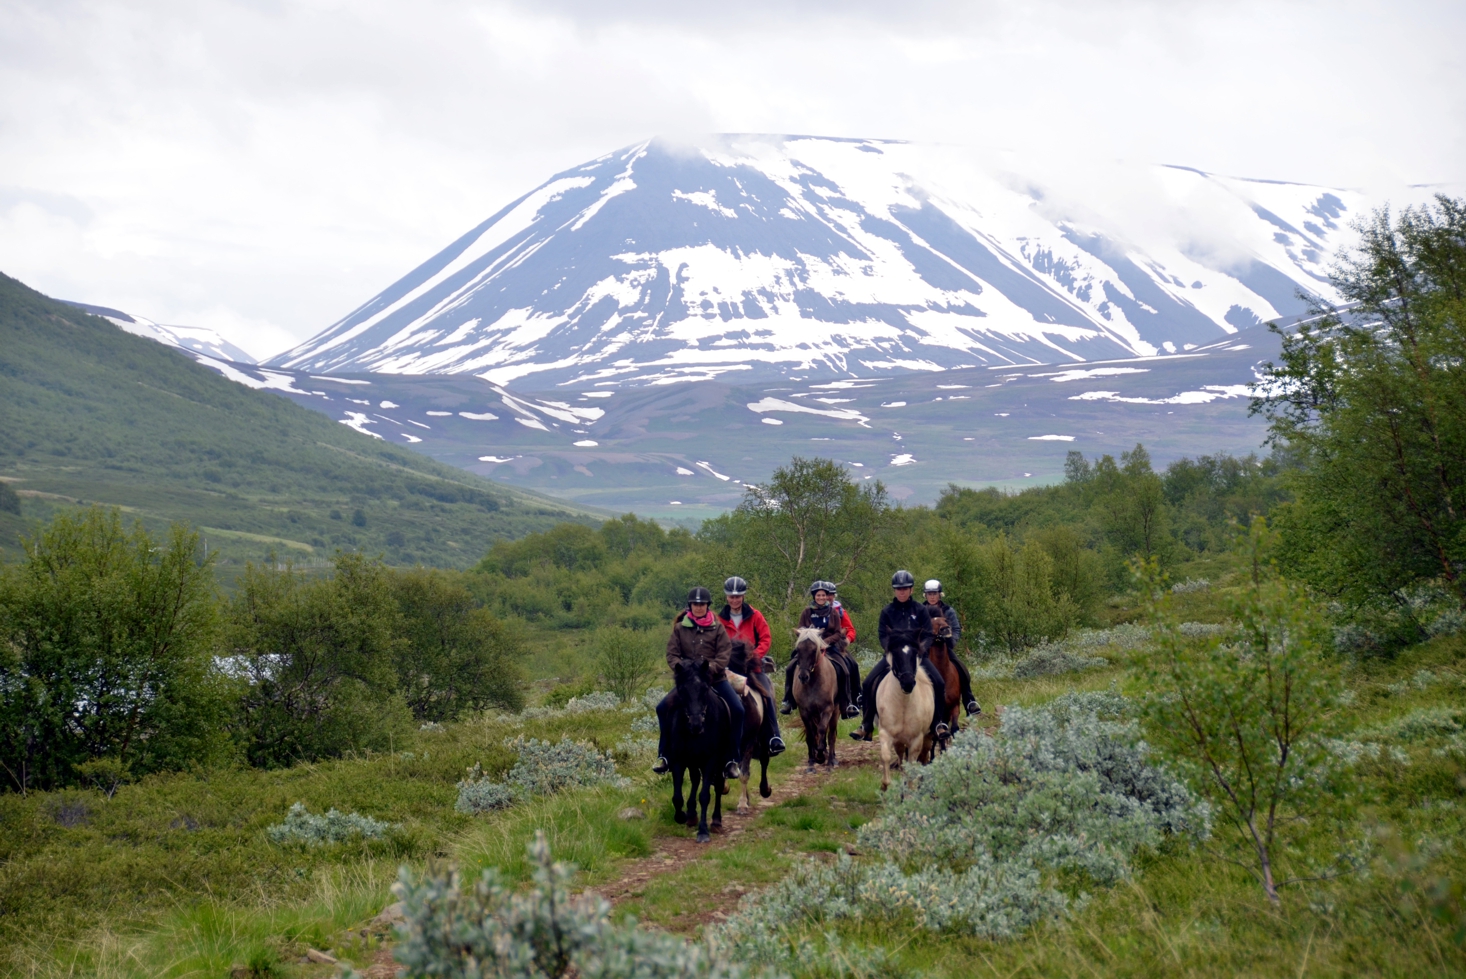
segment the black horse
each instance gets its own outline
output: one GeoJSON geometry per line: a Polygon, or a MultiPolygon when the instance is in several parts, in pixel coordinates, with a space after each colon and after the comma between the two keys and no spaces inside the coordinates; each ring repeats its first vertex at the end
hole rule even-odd
{"type": "Polygon", "coordinates": [[[725,790],[723,771],[728,758],[731,721],[727,706],[718,692],[709,685],[702,669],[680,664],[674,670],[673,711],[668,760],[673,778],[674,821],[697,827],[697,842],[704,843],[711,841],[707,811],[711,795],[715,799],[712,826],[721,827],[721,797],[725,790]],[[684,812],[682,789],[684,770],[690,774],[687,808],[684,812]],[[698,809],[692,807],[695,796],[698,809]]]}

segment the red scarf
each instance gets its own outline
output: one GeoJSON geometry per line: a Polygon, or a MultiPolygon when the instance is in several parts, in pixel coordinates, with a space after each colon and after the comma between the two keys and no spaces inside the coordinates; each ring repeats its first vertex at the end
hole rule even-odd
{"type": "Polygon", "coordinates": [[[704,628],[712,627],[714,616],[710,606],[704,617],[698,618],[691,613],[690,609],[686,611],[686,617],[697,626],[704,628]]]}

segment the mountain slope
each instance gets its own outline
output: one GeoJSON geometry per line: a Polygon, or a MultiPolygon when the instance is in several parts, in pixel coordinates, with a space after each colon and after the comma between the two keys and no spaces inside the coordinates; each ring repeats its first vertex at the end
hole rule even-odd
{"type": "Polygon", "coordinates": [[[215,331],[207,328],[183,326],[164,326],[148,319],[110,308],[66,300],[60,300],[68,305],[108,320],[124,331],[190,352],[241,363],[254,363],[255,359],[245,351],[228,341],[215,331]]]}
{"type": "MultiPolygon", "coordinates": [[[[231,382],[183,353],[128,333],[0,274],[0,476],[21,492],[29,516],[78,501],[119,505],[153,525],[179,519],[203,529],[211,548],[230,562],[273,552],[300,561],[325,560],[338,548],[384,552],[390,561],[465,566],[477,560],[492,541],[547,527],[558,520],[587,516],[587,511],[507,488],[367,436],[275,396],[231,382]]],[[[0,542],[13,553],[14,540],[0,542]]]]}
{"type": "Polygon", "coordinates": [[[570,383],[616,385],[721,377],[741,383],[974,367],[1079,362],[1177,352],[1223,340],[1238,329],[1301,312],[1298,290],[1327,293],[1324,266],[1361,202],[1356,194],[1318,187],[1228,178],[1177,167],[1130,168],[1114,179],[1139,200],[1105,213],[1018,176],[1007,162],[955,148],[870,140],[724,136],[689,146],[655,139],[565,171],[487,220],[336,324],[268,365],[309,373],[471,374],[529,391],[570,383]]]}

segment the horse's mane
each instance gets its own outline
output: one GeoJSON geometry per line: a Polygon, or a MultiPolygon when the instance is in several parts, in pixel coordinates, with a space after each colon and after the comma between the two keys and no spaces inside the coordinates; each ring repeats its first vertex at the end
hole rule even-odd
{"type": "Polygon", "coordinates": [[[812,627],[807,627],[796,630],[795,643],[796,646],[807,640],[813,642],[818,648],[822,650],[826,648],[828,644],[824,640],[820,629],[812,627]]]}

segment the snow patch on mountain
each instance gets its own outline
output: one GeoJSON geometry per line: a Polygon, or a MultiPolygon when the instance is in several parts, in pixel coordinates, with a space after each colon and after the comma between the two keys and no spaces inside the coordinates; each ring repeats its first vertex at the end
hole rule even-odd
{"type": "Polygon", "coordinates": [[[255,358],[237,346],[224,339],[217,331],[202,327],[172,325],[166,326],[145,318],[107,307],[66,300],[60,300],[66,304],[106,319],[125,331],[191,353],[244,364],[256,364],[255,358]]]}
{"type": "Polygon", "coordinates": [[[1321,187],[1237,179],[1176,167],[1132,167],[1120,176],[1139,187],[1162,218],[1146,225],[1025,177],[1012,159],[958,148],[883,141],[721,135],[690,145],[651,140],[561,173],[492,217],[321,334],[269,362],[273,366],[313,372],[471,373],[501,387],[583,383],[646,385],[771,374],[803,380],[832,375],[948,370],[965,366],[1071,364],[1143,356],[1212,344],[1246,326],[1300,312],[1299,289],[1332,297],[1326,281],[1328,256],[1349,237],[1345,221],[1363,206],[1357,194],[1321,187]]]}

